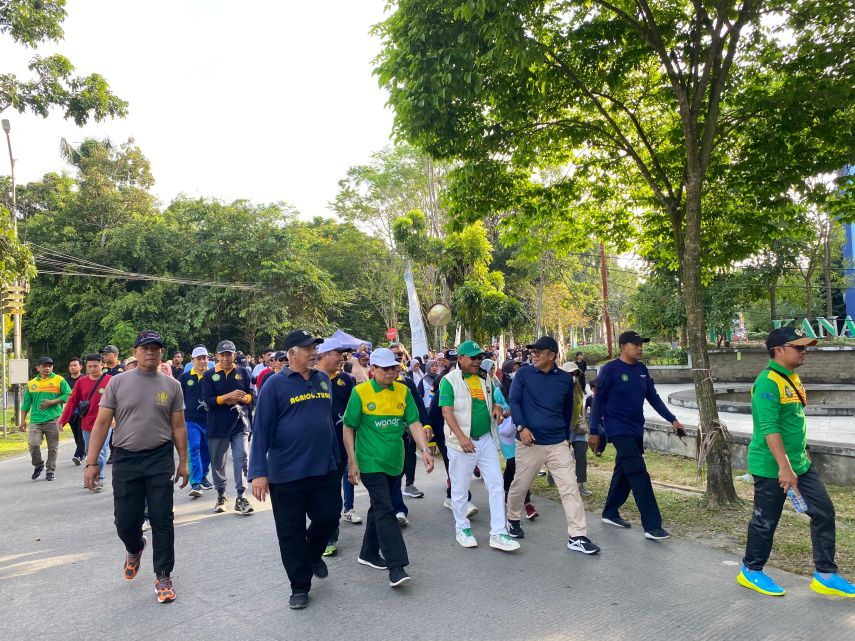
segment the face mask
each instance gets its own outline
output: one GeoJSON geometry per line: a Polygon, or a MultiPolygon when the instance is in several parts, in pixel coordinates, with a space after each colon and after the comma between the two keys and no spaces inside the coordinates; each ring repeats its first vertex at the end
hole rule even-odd
{"type": "Polygon", "coordinates": [[[516,372],[510,372],[508,375],[511,380],[513,380],[514,377],[516,372]]]}

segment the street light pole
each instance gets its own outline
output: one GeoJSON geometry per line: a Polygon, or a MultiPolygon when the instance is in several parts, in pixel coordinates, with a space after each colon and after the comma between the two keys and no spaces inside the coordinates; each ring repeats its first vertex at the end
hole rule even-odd
{"type": "MultiPolygon", "coordinates": [[[[17,216],[16,193],[15,170],[15,160],[12,151],[10,132],[10,121],[4,118],[0,123],[6,136],[11,169],[12,203],[11,213],[12,223],[13,238],[17,239],[17,216]]],[[[22,359],[22,317],[20,313],[15,313],[13,316],[13,339],[14,359],[22,359]]],[[[21,413],[21,392],[20,385],[15,385],[14,397],[15,419],[16,424],[20,423],[21,413]]],[[[5,388],[3,392],[5,396],[5,388]]]]}

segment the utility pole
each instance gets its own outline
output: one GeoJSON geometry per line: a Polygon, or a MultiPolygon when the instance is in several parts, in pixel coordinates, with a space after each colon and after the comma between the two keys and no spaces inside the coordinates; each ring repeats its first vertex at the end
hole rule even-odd
{"type": "Polygon", "coordinates": [[[608,291],[607,268],[605,252],[603,243],[599,243],[599,247],[602,287],[604,321],[606,330],[606,340],[609,359],[613,359],[612,330],[611,321],[608,306],[609,300],[608,291]]]}
{"type": "MultiPolygon", "coordinates": [[[[11,213],[12,223],[13,238],[17,239],[18,234],[16,196],[15,167],[15,160],[13,156],[10,135],[10,123],[8,119],[3,119],[1,124],[6,136],[11,169],[12,203],[11,213]]],[[[20,311],[12,314],[13,322],[13,341],[14,359],[22,359],[22,316],[20,311]]],[[[16,424],[20,424],[22,399],[20,384],[14,386],[14,407],[15,411],[14,415],[16,424]]],[[[21,286],[24,284],[20,282],[17,285],[21,286]]],[[[3,392],[5,396],[5,388],[3,392]]]]}

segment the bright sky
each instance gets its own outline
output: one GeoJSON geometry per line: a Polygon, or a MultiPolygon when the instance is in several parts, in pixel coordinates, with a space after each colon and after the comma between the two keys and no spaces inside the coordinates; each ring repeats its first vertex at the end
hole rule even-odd
{"type": "MultiPolygon", "coordinates": [[[[154,191],[165,205],[178,193],[229,200],[244,198],[259,202],[288,201],[306,217],[331,214],[327,206],[337,193],[337,184],[350,166],[367,162],[371,153],[389,144],[393,116],[372,72],[372,59],[379,53],[379,40],[367,32],[384,17],[385,0],[241,0],[147,0],[143,3],[114,0],[68,0],[64,41],[43,47],[39,53],[59,52],[68,57],[81,75],[97,71],[106,77],[114,92],[129,102],[129,117],[80,127],[56,114],[46,119],[7,110],[2,116],[11,120],[18,183],[37,180],[46,172],[64,169],[58,151],[62,136],[75,144],[87,136],[108,137],[118,143],[132,136],[150,161],[156,180],[154,191]]],[[[11,44],[7,37],[0,37],[0,73],[12,72],[29,78],[26,65],[33,51],[11,44]]],[[[0,174],[9,174],[8,159],[4,148],[0,154],[0,174]]]]}

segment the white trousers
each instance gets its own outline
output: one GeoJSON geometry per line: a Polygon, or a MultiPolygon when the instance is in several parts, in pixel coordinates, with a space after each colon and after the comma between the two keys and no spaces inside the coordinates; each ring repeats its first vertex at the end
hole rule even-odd
{"type": "Polygon", "coordinates": [[[489,496],[491,535],[506,533],[506,526],[503,479],[497,449],[490,433],[474,441],[475,453],[465,453],[452,447],[448,448],[452,511],[454,516],[456,533],[471,526],[467,515],[468,495],[473,472],[476,466],[480,469],[481,475],[489,496]]]}

